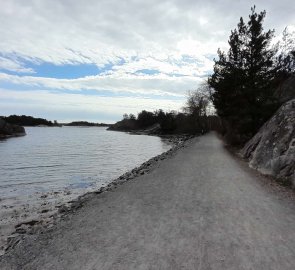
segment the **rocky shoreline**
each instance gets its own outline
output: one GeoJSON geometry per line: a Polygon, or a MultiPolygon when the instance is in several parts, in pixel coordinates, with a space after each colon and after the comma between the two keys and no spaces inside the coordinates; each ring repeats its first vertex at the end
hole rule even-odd
{"type": "Polygon", "coordinates": [[[118,185],[121,185],[141,175],[147,174],[159,165],[160,162],[171,157],[180,149],[186,147],[189,143],[190,139],[195,136],[188,136],[184,135],[178,136],[172,136],[164,135],[163,137],[173,144],[173,147],[167,151],[150,159],[139,166],[125,173],[111,182],[106,186],[104,186],[94,191],[88,192],[60,206],[53,215],[51,211],[47,218],[46,215],[40,219],[34,219],[25,221],[20,223],[15,226],[15,231],[9,236],[8,236],[6,245],[2,249],[2,255],[6,252],[14,248],[28,234],[30,235],[44,233],[45,230],[54,229],[54,227],[61,219],[65,219],[68,215],[73,214],[76,210],[80,208],[88,201],[99,194],[111,191],[117,188],[118,185]]]}

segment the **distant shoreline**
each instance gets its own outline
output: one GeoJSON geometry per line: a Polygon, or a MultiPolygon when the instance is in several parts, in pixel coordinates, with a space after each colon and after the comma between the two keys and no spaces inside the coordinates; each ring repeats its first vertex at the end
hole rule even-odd
{"type": "Polygon", "coordinates": [[[11,115],[9,116],[0,116],[3,120],[10,124],[15,125],[27,127],[41,126],[44,127],[51,127],[72,126],[98,126],[109,127],[113,124],[101,123],[97,123],[85,121],[74,121],[67,123],[60,123],[56,120],[52,121],[42,118],[37,118],[32,116],[20,115],[11,115]]]}

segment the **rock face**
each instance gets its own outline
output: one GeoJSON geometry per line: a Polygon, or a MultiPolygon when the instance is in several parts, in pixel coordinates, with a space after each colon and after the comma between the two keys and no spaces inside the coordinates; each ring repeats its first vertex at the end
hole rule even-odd
{"type": "Polygon", "coordinates": [[[295,82],[295,76],[293,75],[286,80],[276,89],[275,93],[275,97],[282,103],[284,103],[290,100],[295,98],[295,86],[294,88],[295,82]]]}
{"type": "Polygon", "coordinates": [[[254,168],[264,174],[271,175],[292,184],[295,188],[295,98],[283,104],[271,119],[263,125],[256,135],[246,144],[242,150],[242,156],[248,159],[250,167],[254,168]]]}
{"type": "Polygon", "coordinates": [[[13,125],[8,123],[1,118],[0,119],[0,138],[12,137],[13,136],[22,136],[26,134],[25,131],[24,127],[16,125],[13,125]]]}

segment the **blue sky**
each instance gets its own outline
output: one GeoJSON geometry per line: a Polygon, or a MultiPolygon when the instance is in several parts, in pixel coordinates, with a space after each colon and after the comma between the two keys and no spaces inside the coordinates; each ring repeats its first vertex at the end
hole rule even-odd
{"type": "MultiPolygon", "coordinates": [[[[99,68],[94,64],[74,64],[56,65],[52,63],[44,62],[39,64],[31,63],[28,61],[23,61],[24,65],[28,68],[33,71],[33,75],[37,77],[45,77],[61,79],[73,79],[86,76],[93,76],[105,71],[107,68],[99,68]]],[[[18,71],[10,70],[0,69],[1,72],[5,72],[8,74],[18,75],[19,73],[18,71]]],[[[23,75],[31,75],[32,72],[22,72],[23,75]]]]}
{"type": "MultiPolygon", "coordinates": [[[[187,91],[197,88],[212,71],[214,57],[218,48],[227,50],[227,40],[231,30],[236,26],[240,16],[247,17],[253,3],[249,1],[200,1],[196,0],[146,1],[98,1],[90,0],[86,2],[75,0],[69,1],[45,0],[41,1],[1,0],[0,22],[4,27],[0,27],[0,115],[25,114],[60,121],[85,120],[99,122],[113,122],[119,120],[125,112],[135,114],[144,109],[153,110],[161,108],[165,110],[180,110],[184,104],[187,91]]],[[[278,1],[258,1],[257,10],[267,9],[266,29],[275,28],[278,36],[287,25],[294,30],[295,20],[295,5],[286,0],[278,1]]]]}

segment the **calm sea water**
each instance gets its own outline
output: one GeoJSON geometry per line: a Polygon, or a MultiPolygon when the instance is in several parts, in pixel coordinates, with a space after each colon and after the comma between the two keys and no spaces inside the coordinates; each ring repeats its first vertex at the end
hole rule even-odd
{"type": "Polygon", "coordinates": [[[23,137],[11,138],[0,142],[0,198],[2,199],[13,197],[18,197],[42,193],[50,191],[57,191],[66,190],[79,193],[84,190],[95,189],[135,167],[152,157],[168,150],[172,146],[158,137],[139,135],[131,135],[121,132],[107,131],[106,128],[100,127],[82,128],[84,127],[66,127],[58,128],[30,127],[26,128],[27,135],[23,137]]]}
{"type": "Polygon", "coordinates": [[[3,254],[7,237],[14,232],[16,225],[28,220],[45,220],[57,211],[58,207],[86,192],[98,189],[99,187],[104,186],[125,172],[139,165],[154,156],[168,150],[172,145],[158,137],[139,135],[131,135],[121,132],[107,131],[106,128],[96,127],[87,128],[77,127],[47,128],[35,127],[26,129],[27,135],[23,137],[12,138],[5,140],[0,140],[0,255],[3,254]]]}

